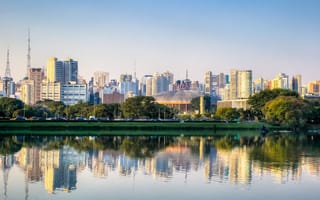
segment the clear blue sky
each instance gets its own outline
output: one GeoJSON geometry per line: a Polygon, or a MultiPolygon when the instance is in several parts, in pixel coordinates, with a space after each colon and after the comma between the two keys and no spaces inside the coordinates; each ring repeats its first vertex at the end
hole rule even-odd
{"type": "Polygon", "coordinates": [[[283,72],[291,75],[302,74],[304,83],[313,80],[320,79],[319,71],[320,67],[320,0],[160,0],[58,0],[0,0],[0,76],[4,74],[6,62],[6,50],[9,46],[11,53],[11,72],[15,80],[21,79],[26,72],[27,56],[27,31],[29,26],[31,31],[31,46],[32,66],[37,67],[45,66],[48,58],[54,56],[62,59],[69,57],[79,61],[79,73],[87,79],[98,69],[110,72],[110,78],[118,78],[120,73],[133,73],[135,60],[138,79],[144,74],[152,74],[157,71],[161,72],[168,70],[174,73],[177,80],[185,77],[185,70],[188,69],[190,79],[203,81],[204,72],[211,69],[214,73],[229,72],[231,68],[242,69],[252,69],[255,77],[273,78],[278,73],[283,72]]]}

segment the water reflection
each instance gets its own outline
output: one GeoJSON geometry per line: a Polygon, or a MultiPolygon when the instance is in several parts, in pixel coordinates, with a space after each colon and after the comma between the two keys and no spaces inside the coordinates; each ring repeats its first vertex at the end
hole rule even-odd
{"type": "Polygon", "coordinates": [[[58,191],[71,192],[77,189],[78,181],[77,177],[87,169],[93,177],[106,179],[111,175],[134,177],[137,173],[160,181],[170,181],[180,174],[184,176],[185,181],[195,172],[201,172],[203,181],[207,183],[225,183],[250,185],[256,180],[261,180],[265,176],[272,176],[274,182],[284,183],[301,180],[305,170],[309,175],[320,177],[320,155],[319,138],[309,138],[303,135],[281,135],[263,138],[257,137],[245,137],[239,138],[230,136],[220,137],[168,137],[164,136],[158,137],[109,137],[105,136],[89,137],[56,137],[0,136],[0,167],[3,178],[3,190],[1,195],[6,199],[10,169],[17,165],[23,171],[25,178],[25,192],[28,193],[28,183],[40,182],[48,193],[54,193],[58,191]]]}

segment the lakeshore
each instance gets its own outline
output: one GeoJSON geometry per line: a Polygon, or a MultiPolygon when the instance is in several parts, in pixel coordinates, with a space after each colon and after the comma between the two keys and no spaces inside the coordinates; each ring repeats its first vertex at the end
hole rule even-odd
{"type": "Polygon", "coordinates": [[[259,135],[262,126],[266,127],[270,131],[277,131],[281,130],[281,127],[259,122],[227,122],[197,121],[177,122],[179,121],[159,121],[155,122],[151,121],[0,121],[0,128],[1,126],[0,134],[17,134],[46,135],[78,135],[76,134],[85,135],[167,135],[171,136],[188,135],[217,135],[229,133],[243,133],[240,135],[259,135]]]}

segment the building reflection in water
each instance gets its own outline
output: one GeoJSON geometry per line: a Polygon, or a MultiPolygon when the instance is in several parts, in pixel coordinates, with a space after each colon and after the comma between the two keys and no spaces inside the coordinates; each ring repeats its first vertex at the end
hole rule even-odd
{"type": "Polygon", "coordinates": [[[195,137],[178,139],[161,147],[150,156],[139,158],[129,156],[123,151],[118,148],[101,150],[95,149],[84,151],[78,151],[69,146],[65,145],[57,149],[47,150],[46,147],[22,147],[19,152],[12,155],[0,155],[0,168],[3,175],[3,189],[2,194],[6,198],[10,168],[16,163],[25,174],[26,190],[26,197],[28,194],[28,182],[43,182],[48,193],[55,193],[55,191],[71,192],[77,188],[77,175],[85,169],[90,169],[94,177],[107,178],[111,173],[115,173],[121,176],[134,176],[138,173],[149,176],[161,181],[168,181],[178,174],[183,174],[186,182],[189,175],[196,171],[203,170],[204,178],[204,182],[228,182],[232,184],[249,184],[253,181],[253,177],[262,177],[266,175],[274,176],[274,180],[281,183],[291,181],[300,180],[303,172],[306,171],[315,176],[320,176],[320,158],[318,154],[311,156],[306,156],[302,153],[299,158],[288,162],[282,165],[257,159],[253,159],[251,155],[256,147],[248,146],[238,146],[230,148],[217,148],[211,140],[203,137],[195,137]]]}
{"type": "Polygon", "coordinates": [[[7,199],[7,194],[8,184],[10,169],[13,167],[14,163],[14,159],[13,155],[0,155],[0,169],[3,175],[3,188],[2,186],[0,187],[4,189],[3,190],[2,192],[4,199],[7,199]]]}
{"type": "Polygon", "coordinates": [[[77,153],[74,149],[67,146],[63,146],[62,148],[57,150],[41,151],[41,169],[43,173],[45,189],[50,193],[53,193],[56,189],[61,190],[66,192],[70,192],[72,190],[76,189],[77,177],[77,169],[81,170],[85,168],[85,163],[86,159],[85,153],[77,153]]]}

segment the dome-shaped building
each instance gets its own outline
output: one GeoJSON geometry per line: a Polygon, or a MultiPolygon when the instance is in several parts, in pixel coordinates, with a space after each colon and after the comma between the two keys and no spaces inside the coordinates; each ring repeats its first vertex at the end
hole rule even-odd
{"type": "Polygon", "coordinates": [[[181,90],[168,92],[159,94],[154,96],[154,97],[159,104],[162,104],[172,108],[177,108],[175,109],[179,110],[179,113],[188,113],[192,111],[191,104],[191,100],[194,98],[201,96],[201,91],[197,89],[193,90],[181,90]]]}

